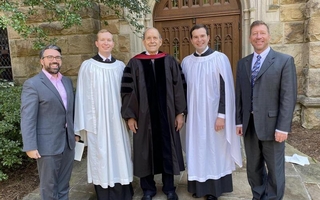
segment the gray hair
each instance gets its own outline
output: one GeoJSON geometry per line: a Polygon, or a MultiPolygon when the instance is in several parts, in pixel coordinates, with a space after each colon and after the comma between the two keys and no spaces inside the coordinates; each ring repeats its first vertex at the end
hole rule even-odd
{"type": "Polygon", "coordinates": [[[45,47],[41,50],[39,55],[41,60],[43,57],[44,51],[48,49],[52,49],[57,50],[61,55],[61,48],[55,45],[51,44],[45,47]]]}
{"type": "Polygon", "coordinates": [[[146,32],[152,29],[154,29],[158,32],[159,36],[159,39],[162,39],[160,32],[158,31],[159,30],[153,27],[148,27],[148,29],[147,27],[143,33],[142,38],[144,40],[145,40],[145,36],[146,32]]]}

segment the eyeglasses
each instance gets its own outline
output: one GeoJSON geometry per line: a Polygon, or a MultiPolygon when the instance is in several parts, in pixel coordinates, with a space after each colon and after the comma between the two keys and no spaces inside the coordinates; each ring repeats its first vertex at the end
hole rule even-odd
{"type": "Polygon", "coordinates": [[[55,58],[56,61],[60,61],[62,58],[62,56],[56,56],[48,55],[50,56],[45,56],[41,59],[47,58],[49,61],[53,61],[55,58]]]}

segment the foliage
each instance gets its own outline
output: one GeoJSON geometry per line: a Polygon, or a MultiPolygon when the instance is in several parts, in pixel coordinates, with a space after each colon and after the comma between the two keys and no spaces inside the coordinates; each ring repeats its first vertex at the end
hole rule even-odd
{"type": "Polygon", "coordinates": [[[22,159],[25,154],[21,151],[22,145],[22,138],[20,132],[20,102],[21,86],[12,86],[12,83],[6,82],[0,82],[0,181],[4,180],[8,178],[5,171],[14,166],[18,164],[22,164],[22,159]]]}
{"type": "Polygon", "coordinates": [[[150,13],[150,9],[147,4],[147,0],[85,0],[87,1],[79,0],[25,0],[21,1],[11,0],[0,0],[0,12],[5,13],[0,16],[0,28],[4,29],[9,26],[13,28],[18,34],[24,38],[28,38],[32,36],[37,38],[34,43],[34,49],[40,49],[46,43],[50,42],[51,43],[57,39],[48,37],[48,32],[38,24],[31,24],[27,22],[30,17],[40,16],[41,14],[42,23],[51,23],[56,21],[60,22],[64,29],[70,28],[74,26],[81,25],[82,19],[81,13],[100,4],[104,4],[114,11],[117,16],[123,18],[134,28],[133,32],[139,32],[144,27],[138,23],[138,19],[143,18],[146,14],[150,13]],[[43,9],[44,13],[38,13],[43,9]]]}

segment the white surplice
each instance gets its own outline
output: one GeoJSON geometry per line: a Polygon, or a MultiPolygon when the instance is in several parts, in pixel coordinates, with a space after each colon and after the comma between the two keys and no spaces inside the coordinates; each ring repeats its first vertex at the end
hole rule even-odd
{"type": "Polygon", "coordinates": [[[87,158],[88,172],[88,182],[97,185],[101,185],[103,188],[112,187],[117,183],[124,185],[129,184],[133,179],[133,172],[129,134],[128,130],[120,112],[121,108],[121,97],[120,95],[121,81],[125,64],[118,60],[113,63],[103,63],[90,59],[83,62],[79,72],[76,91],[75,112],[75,132],[78,132],[88,146],[87,158]]]}
{"type": "Polygon", "coordinates": [[[186,154],[188,177],[188,181],[195,181],[204,182],[209,179],[216,180],[232,172],[235,168],[235,163],[241,167],[242,163],[240,144],[240,137],[236,135],[235,112],[235,101],[234,86],[231,68],[228,58],[222,53],[216,51],[208,56],[201,57],[197,57],[190,55],[183,59],[182,64],[182,68],[187,84],[187,97],[188,113],[186,125],[186,154]],[[220,96],[220,73],[225,83],[225,129],[215,132],[215,122],[218,115],[218,111],[220,96]]]}

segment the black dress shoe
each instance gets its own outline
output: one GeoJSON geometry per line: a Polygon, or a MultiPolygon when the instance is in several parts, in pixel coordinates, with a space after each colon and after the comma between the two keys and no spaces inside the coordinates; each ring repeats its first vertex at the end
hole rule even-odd
{"type": "Polygon", "coordinates": [[[145,195],[140,199],[143,200],[152,200],[152,196],[150,195],[145,195]]]}
{"type": "Polygon", "coordinates": [[[207,195],[207,200],[218,200],[218,198],[212,195],[207,195]]]}
{"type": "Polygon", "coordinates": [[[192,196],[194,198],[201,198],[197,196],[196,193],[193,193],[192,196]]]}
{"type": "Polygon", "coordinates": [[[176,193],[174,192],[170,192],[172,193],[168,193],[167,196],[167,200],[178,200],[178,197],[176,193]]]}

